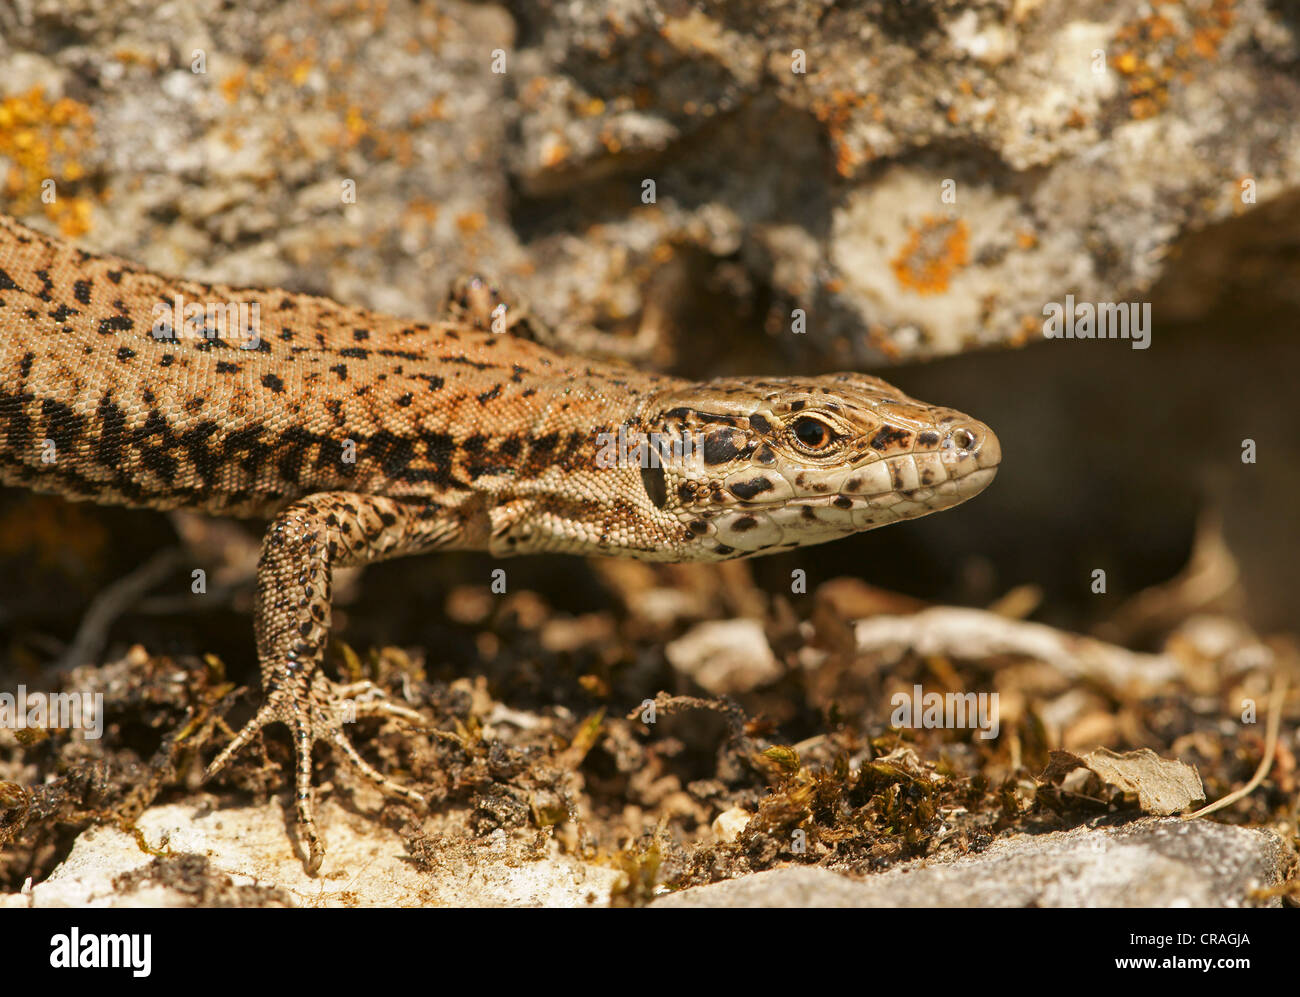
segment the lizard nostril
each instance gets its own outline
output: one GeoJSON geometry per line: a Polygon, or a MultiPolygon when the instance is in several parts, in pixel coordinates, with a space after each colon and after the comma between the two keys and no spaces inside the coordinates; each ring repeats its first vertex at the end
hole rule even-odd
{"type": "Polygon", "coordinates": [[[953,431],[950,437],[953,446],[959,449],[966,450],[973,450],[977,445],[978,439],[975,433],[965,428],[958,428],[953,431]]]}

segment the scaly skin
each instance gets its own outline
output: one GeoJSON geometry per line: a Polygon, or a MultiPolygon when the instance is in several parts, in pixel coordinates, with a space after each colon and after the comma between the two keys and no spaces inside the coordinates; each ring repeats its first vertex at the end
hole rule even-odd
{"type": "MultiPolygon", "coordinates": [[[[208,767],[214,774],[267,723],[286,723],[295,742],[298,828],[313,872],[325,853],[312,813],[311,747],[326,740],[380,787],[422,804],[421,795],[384,777],[361,759],[344,734],[344,700],[362,690],[330,683],[320,667],[329,628],[332,569],[436,549],[480,549],[499,555],[554,551],[676,561],[741,558],[816,543],[957,505],[989,484],[1001,457],[997,439],[986,426],[956,411],[916,402],[877,378],[851,373],[804,378],[726,379],[695,383],[559,354],[520,337],[488,331],[490,302],[469,293],[451,322],[416,323],[282,290],[246,290],[161,277],[116,259],[93,256],[0,216],[0,482],[100,503],[270,518],[259,567],[255,627],[265,700],[258,713],[208,767]],[[260,313],[254,341],[227,327],[214,338],[157,338],[169,329],[156,307],[179,296],[186,303],[255,303],[260,313]],[[656,448],[637,450],[638,433],[657,434],[656,448]]],[[[391,702],[358,701],[356,711],[422,723],[419,714],[391,702]]]]}

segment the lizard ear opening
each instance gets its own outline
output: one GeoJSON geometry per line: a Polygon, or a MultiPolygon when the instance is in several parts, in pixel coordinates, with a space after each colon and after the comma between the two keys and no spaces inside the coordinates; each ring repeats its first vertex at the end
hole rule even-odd
{"type": "Polygon", "coordinates": [[[642,482],[648,496],[653,504],[658,508],[662,509],[667,503],[667,488],[664,469],[656,463],[655,467],[642,467],[641,472],[642,482]]]}

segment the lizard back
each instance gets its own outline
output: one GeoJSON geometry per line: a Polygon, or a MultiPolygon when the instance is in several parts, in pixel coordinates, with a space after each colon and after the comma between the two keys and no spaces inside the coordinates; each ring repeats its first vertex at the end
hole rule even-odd
{"type": "Polygon", "coordinates": [[[460,324],[407,321],[309,295],[164,278],[122,260],[87,253],[0,216],[0,482],[97,502],[160,508],[188,507],[227,515],[269,515],[290,499],[335,488],[398,497],[439,498],[543,471],[589,458],[593,433],[612,404],[673,381],[618,366],[562,356],[533,342],[460,324]],[[249,328],[234,328],[237,316],[250,318],[249,328]]]}

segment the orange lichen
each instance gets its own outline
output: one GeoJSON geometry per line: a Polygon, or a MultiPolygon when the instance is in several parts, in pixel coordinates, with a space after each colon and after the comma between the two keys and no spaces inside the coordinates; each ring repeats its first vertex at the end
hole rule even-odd
{"type": "Polygon", "coordinates": [[[563,136],[558,134],[552,136],[550,141],[543,143],[540,155],[541,165],[546,168],[554,168],[566,162],[569,158],[573,151],[571,146],[563,136]]]}
{"type": "Polygon", "coordinates": [[[1130,103],[1130,114],[1133,119],[1138,120],[1142,120],[1153,117],[1159,112],[1159,104],[1151,98],[1142,95],[1130,103]]]}
{"type": "Polygon", "coordinates": [[[56,224],[65,236],[73,239],[89,230],[90,200],[66,192],[64,185],[73,186],[85,176],[85,168],[77,155],[93,142],[93,117],[87,106],[66,97],[50,102],[38,85],[24,94],[7,96],[0,103],[0,188],[12,213],[23,214],[41,205],[47,217],[56,224]]]}
{"type": "MultiPolygon", "coordinates": [[[[399,120],[385,119],[386,95],[375,90],[366,91],[345,86],[358,53],[356,44],[350,44],[347,54],[323,57],[319,38],[294,39],[282,34],[273,34],[264,41],[261,58],[222,77],[217,88],[227,103],[233,105],[251,94],[264,109],[275,107],[283,120],[293,120],[301,114],[324,110],[333,126],[324,132],[325,141],[337,151],[358,151],[369,161],[392,159],[405,168],[414,164],[416,157],[412,131],[447,118],[446,95],[433,95],[427,104],[399,120]],[[310,84],[317,70],[339,85],[321,93],[310,84]]],[[[386,0],[347,1],[329,6],[330,17],[343,18],[360,15],[382,22],[387,12],[386,0]]],[[[289,128],[282,136],[286,156],[305,151],[301,135],[289,128]]],[[[228,134],[242,132],[249,123],[236,111],[223,122],[228,134]]],[[[429,21],[421,21],[422,28],[434,29],[429,21]]],[[[430,41],[421,34],[420,44],[430,41]]]]}
{"type": "Polygon", "coordinates": [[[431,228],[436,222],[440,211],[439,204],[425,197],[416,197],[408,201],[403,219],[403,228],[409,228],[413,224],[421,224],[431,228]]]}
{"type": "Polygon", "coordinates": [[[1027,314],[1021,317],[1009,341],[1010,345],[1019,346],[1035,341],[1042,335],[1043,325],[1043,317],[1027,314]]]}
{"type": "Polygon", "coordinates": [[[247,76],[246,70],[242,69],[225,77],[220,81],[219,88],[227,103],[234,103],[239,97],[245,85],[247,76]]]}
{"type": "Polygon", "coordinates": [[[905,246],[891,262],[891,267],[900,285],[921,294],[940,293],[947,290],[953,274],[969,263],[969,228],[964,220],[926,216],[918,227],[912,230],[905,246]]]}
{"type": "Polygon", "coordinates": [[[262,67],[267,77],[286,81],[299,88],[305,85],[316,65],[319,44],[318,39],[310,37],[296,41],[282,34],[275,34],[266,42],[266,58],[262,67]]]}
{"type": "Polygon", "coordinates": [[[1234,0],[1203,0],[1181,3],[1182,9],[1172,18],[1158,12],[1155,8],[1181,6],[1176,0],[1168,0],[1161,4],[1154,4],[1152,12],[1121,26],[1114,38],[1114,67],[1125,79],[1130,115],[1137,120],[1152,117],[1168,104],[1170,83],[1176,79],[1186,83],[1195,78],[1196,62],[1215,60],[1227,31],[1235,21],[1234,0]]]}
{"type": "Polygon", "coordinates": [[[551,80],[544,76],[533,76],[521,87],[517,98],[521,106],[531,110],[540,107],[551,86],[551,80]]]}
{"type": "Polygon", "coordinates": [[[159,66],[158,59],[150,53],[146,53],[132,48],[116,48],[108,56],[123,66],[139,66],[151,70],[156,70],[159,66]]]}
{"type": "Polygon", "coordinates": [[[472,235],[482,230],[487,225],[487,219],[481,211],[464,212],[456,217],[455,222],[458,230],[465,235],[472,235]]]}
{"type": "Polygon", "coordinates": [[[870,150],[853,147],[849,141],[848,127],[857,109],[867,102],[874,106],[877,102],[873,94],[863,95],[849,90],[835,89],[826,97],[813,99],[811,109],[818,120],[824,124],[835,151],[837,172],[842,176],[850,176],[857,167],[871,158],[870,150]]]}
{"type": "Polygon", "coordinates": [[[369,126],[360,107],[351,104],[347,110],[344,122],[344,128],[346,136],[345,143],[348,147],[355,147],[368,132],[369,126]]]}
{"type": "Polygon", "coordinates": [[[408,124],[412,127],[418,127],[430,122],[447,120],[446,95],[441,94],[433,96],[424,107],[412,112],[408,119],[408,124]]]}
{"type": "Polygon", "coordinates": [[[903,351],[892,337],[891,331],[875,326],[869,326],[866,333],[866,342],[869,347],[882,355],[886,360],[893,361],[901,360],[903,356],[903,351]]]}

